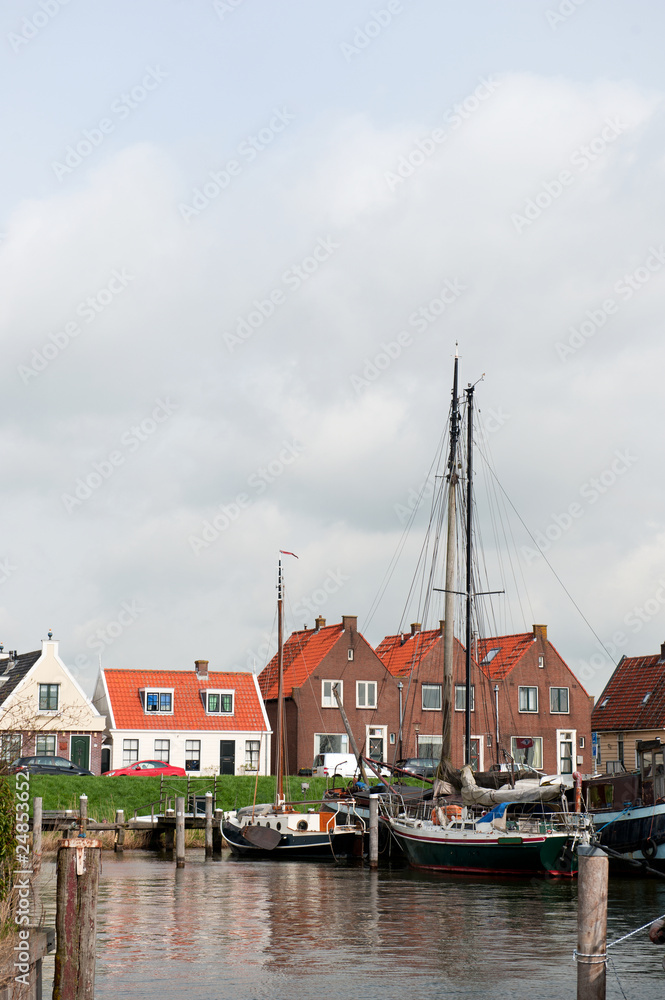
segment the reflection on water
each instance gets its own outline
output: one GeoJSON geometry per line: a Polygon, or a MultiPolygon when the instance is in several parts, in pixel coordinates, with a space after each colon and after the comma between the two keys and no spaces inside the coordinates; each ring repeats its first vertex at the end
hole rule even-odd
{"type": "MultiPolygon", "coordinates": [[[[97,1000],[294,1000],[352,1000],[424,1000],[428,998],[482,998],[486,1000],[562,1000],[575,995],[576,884],[562,881],[469,879],[421,874],[405,869],[378,871],[313,863],[246,862],[229,859],[205,863],[201,852],[189,852],[185,870],[155,854],[129,851],[125,856],[104,854],[98,917],[97,1000]]],[[[609,941],[665,912],[665,883],[623,879],[610,881],[609,941]]],[[[662,1000],[665,990],[661,951],[642,934],[613,951],[615,969],[626,996],[662,1000]]],[[[54,866],[45,864],[41,890],[48,914],[53,904],[54,866]]],[[[619,982],[610,968],[607,998],[622,997],[619,982]]]]}

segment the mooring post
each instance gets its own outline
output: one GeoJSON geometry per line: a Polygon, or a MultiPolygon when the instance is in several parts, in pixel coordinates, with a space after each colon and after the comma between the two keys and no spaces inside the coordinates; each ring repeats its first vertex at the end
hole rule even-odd
{"type": "Polygon", "coordinates": [[[216,807],[214,811],[213,832],[212,836],[213,854],[221,854],[223,847],[223,838],[221,830],[221,823],[223,815],[223,810],[216,807]]]}
{"type": "Polygon", "coordinates": [[[88,799],[87,795],[81,794],[79,797],[79,821],[80,833],[85,836],[87,832],[87,825],[88,817],[87,813],[88,799]]]}
{"type": "Polygon", "coordinates": [[[212,857],[213,851],[213,792],[206,792],[205,811],[205,858],[212,857]]]}
{"type": "Polygon", "coordinates": [[[378,866],[378,795],[370,795],[369,804],[369,859],[370,869],[376,869],[378,866]]]}
{"type": "Polygon", "coordinates": [[[577,1000],[606,1000],[606,953],[608,874],[608,856],[599,848],[582,844],[577,850],[578,858],[578,933],[576,954],[577,968],[577,1000]]]}
{"type": "Polygon", "coordinates": [[[118,809],[115,814],[115,822],[117,825],[114,842],[114,852],[119,853],[124,852],[125,828],[119,824],[125,824],[124,809],[118,809]]]}
{"type": "Polygon", "coordinates": [[[53,1000],[94,1000],[96,924],[96,912],[101,856],[101,841],[79,838],[62,840],[57,857],[56,926],[57,943],[56,948],[53,1000]]]}
{"type": "Polygon", "coordinates": [[[176,797],[176,868],[182,868],[185,866],[185,797],[176,797]]]}
{"type": "Polygon", "coordinates": [[[33,854],[33,870],[36,872],[40,870],[42,849],[42,797],[33,797],[33,840],[32,844],[33,854]]]}

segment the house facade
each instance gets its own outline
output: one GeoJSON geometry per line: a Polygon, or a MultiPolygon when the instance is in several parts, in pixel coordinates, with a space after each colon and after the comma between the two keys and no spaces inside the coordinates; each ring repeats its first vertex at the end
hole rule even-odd
{"type": "Polygon", "coordinates": [[[194,774],[270,774],[270,727],[256,679],[252,673],[209,671],[209,661],[197,660],[193,671],[101,669],[92,700],[108,718],[107,733],[111,745],[109,769],[114,770],[143,759],[160,759],[194,774]]]}
{"type": "Polygon", "coordinates": [[[85,694],[60,657],[56,639],[43,640],[41,650],[19,655],[16,651],[0,652],[0,755],[6,764],[21,756],[58,756],[67,758],[82,767],[100,773],[105,719],[85,694]]]}
{"type": "Polygon", "coordinates": [[[658,738],[665,743],[665,642],[658,654],[622,658],[593,709],[592,724],[597,740],[596,769],[609,773],[622,770],[633,770],[637,765],[636,745],[638,741],[658,738]]]}
{"type": "MultiPolygon", "coordinates": [[[[314,628],[295,631],[285,642],[283,652],[284,671],[285,765],[287,773],[296,773],[299,769],[312,767],[314,758],[322,752],[352,753],[333,689],[337,684],[352,733],[362,754],[378,760],[392,760],[396,752],[399,727],[399,692],[396,678],[392,676],[371,646],[357,630],[357,616],[344,615],[340,623],[328,626],[324,618],[318,617],[314,628]]],[[[277,726],[278,663],[276,655],[258,676],[259,683],[273,731],[273,760],[277,760],[274,743],[277,726]]]]}
{"type": "Polygon", "coordinates": [[[548,639],[546,625],[534,625],[532,632],[480,640],[477,645],[478,666],[490,683],[494,697],[493,723],[495,744],[516,762],[524,762],[550,773],[571,774],[576,771],[586,774],[593,773],[591,733],[591,712],[593,700],[548,639]]]}

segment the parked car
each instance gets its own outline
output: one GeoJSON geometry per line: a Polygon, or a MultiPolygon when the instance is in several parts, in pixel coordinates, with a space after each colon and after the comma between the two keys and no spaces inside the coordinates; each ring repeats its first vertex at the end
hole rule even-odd
{"type": "Polygon", "coordinates": [[[156,776],[163,775],[171,777],[174,776],[184,777],[187,773],[184,768],[171,765],[164,761],[160,760],[145,760],[136,762],[126,767],[112,770],[105,772],[105,776],[156,776]]]}
{"type": "Polygon", "coordinates": [[[10,773],[28,772],[32,774],[41,774],[78,775],[91,776],[94,772],[82,768],[65,758],[54,756],[27,756],[16,759],[9,767],[10,773]]]}
{"type": "Polygon", "coordinates": [[[395,765],[402,770],[417,777],[426,777],[433,778],[439,762],[437,759],[429,757],[418,757],[398,760],[395,765]]]}

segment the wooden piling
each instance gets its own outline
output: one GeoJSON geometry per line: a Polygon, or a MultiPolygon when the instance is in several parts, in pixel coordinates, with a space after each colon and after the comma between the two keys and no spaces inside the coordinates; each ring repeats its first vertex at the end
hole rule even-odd
{"type": "Polygon", "coordinates": [[[38,872],[41,866],[42,844],[42,797],[33,797],[33,839],[32,843],[33,857],[33,871],[38,872]]]}
{"type": "Polygon", "coordinates": [[[369,800],[369,863],[370,869],[374,869],[378,868],[378,795],[370,795],[369,800]]]}
{"type": "Polygon", "coordinates": [[[87,795],[81,794],[79,797],[79,819],[80,833],[85,835],[87,831],[87,823],[88,817],[87,813],[88,799],[87,795]]]}
{"type": "MultiPolygon", "coordinates": [[[[124,851],[125,831],[124,826],[117,826],[114,842],[114,852],[119,853],[123,853],[124,851]]],[[[116,824],[124,824],[125,821],[123,809],[118,809],[115,814],[115,820],[116,824]]]]}
{"type": "Polygon", "coordinates": [[[57,857],[56,924],[57,943],[56,948],[53,1000],[94,1000],[95,959],[96,947],[96,912],[101,856],[101,841],[80,838],[62,840],[57,857]]]}
{"type": "Polygon", "coordinates": [[[606,1000],[606,953],[608,874],[608,857],[600,848],[583,845],[578,847],[578,934],[576,955],[577,967],[577,1000],[606,1000]]]}
{"type": "Polygon", "coordinates": [[[223,814],[223,810],[215,808],[214,813],[214,817],[212,835],[213,854],[222,854],[223,838],[221,831],[221,823],[223,814]]]}
{"type": "Polygon", "coordinates": [[[212,857],[213,851],[213,792],[206,792],[205,811],[205,858],[212,857]]]}
{"type": "Polygon", "coordinates": [[[176,868],[184,868],[185,864],[185,797],[176,797],[176,868]]]}

